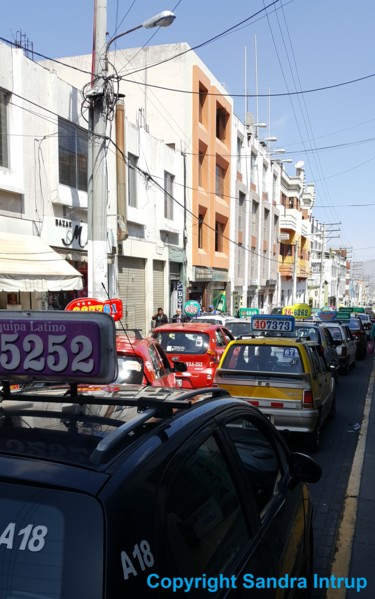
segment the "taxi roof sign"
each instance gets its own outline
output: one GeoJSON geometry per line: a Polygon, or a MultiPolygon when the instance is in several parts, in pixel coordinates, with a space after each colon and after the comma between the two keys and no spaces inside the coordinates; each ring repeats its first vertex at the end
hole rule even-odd
{"type": "Polygon", "coordinates": [[[251,316],[251,330],[256,333],[263,332],[284,332],[289,333],[294,331],[295,327],[295,320],[294,316],[287,315],[265,314],[260,314],[251,316]]]}
{"type": "Polygon", "coordinates": [[[48,381],[71,383],[85,382],[89,383],[106,384],[114,381],[117,375],[116,332],[113,318],[106,313],[92,313],[83,315],[78,312],[60,311],[53,312],[39,311],[16,311],[0,310],[0,380],[4,382],[19,381],[27,382],[48,381]]]}

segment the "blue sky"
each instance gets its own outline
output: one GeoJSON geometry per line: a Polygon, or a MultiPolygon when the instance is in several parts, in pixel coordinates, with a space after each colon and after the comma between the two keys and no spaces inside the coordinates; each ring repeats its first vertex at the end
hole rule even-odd
{"type": "MultiPolygon", "coordinates": [[[[374,33],[375,5],[373,0],[288,0],[239,0],[229,3],[222,0],[108,0],[108,31],[110,36],[136,26],[162,10],[173,10],[177,17],[173,25],[166,29],[151,30],[141,29],[118,41],[118,48],[186,41],[193,48],[241,23],[236,29],[197,49],[197,53],[233,96],[249,96],[235,98],[235,112],[243,120],[245,108],[270,125],[266,132],[279,139],[274,145],[287,151],[281,158],[292,158],[293,163],[284,166],[290,174],[294,174],[294,162],[305,161],[306,181],[316,183],[316,201],[314,215],[332,230],[329,246],[349,248],[353,261],[365,263],[365,272],[375,274],[375,186],[373,174],[375,169],[375,37],[374,33]],[[257,88],[260,96],[257,102],[254,96],[257,88]]],[[[59,3],[48,0],[16,0],[3,3],[0,36],[11,41],[21,34],[33,44],[34,51],[53,58],[90,53],[92,48],[93,16],[94,0],[65,0],[59,3]]]]}

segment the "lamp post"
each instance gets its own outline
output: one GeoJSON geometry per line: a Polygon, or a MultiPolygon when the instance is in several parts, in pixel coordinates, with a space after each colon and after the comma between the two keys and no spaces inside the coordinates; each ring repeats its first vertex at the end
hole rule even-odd
{"type": "Polygon", "coordinates": [[[106,81],[108,61],[107,56],[110,45],[119,38],[131,32],[141,28],[164,27],[168,26],[175,20],[175,15],[169,11],[164,11],[147,20],[141,24],[115,36],[107,42],[106,38],[107,22],[107,0],[95,0],[93,66],[92,86],[89,95],[90,99],[89,118],[88,177],[88,296],[100,299],[107,299],[108,291],[107,242],[107,203],[108,191],[106,171],[106,146],[107,142],[106,133],[107,124],[106,87],[106,81]]]}

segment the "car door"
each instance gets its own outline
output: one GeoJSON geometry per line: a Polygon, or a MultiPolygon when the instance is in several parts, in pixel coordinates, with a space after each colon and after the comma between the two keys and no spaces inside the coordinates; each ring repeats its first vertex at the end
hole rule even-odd
{"type": "MultiPolygon", "coordinates": [[[[225,432],[233,445],[235,455],[243,470],[242,476],[256,498],[256,507],[259,518],[259,531],[268,549],[268,554],[264,557],[266,562],[262,564],[260,555],[258,561],[259,571],[266,571],[271,567],[270,560],[272,559],[273,576],[277,578],[287,575],[297,577],[306,576],[311,567],[312,557],[310,553],[311,511],[307,489],[299,484],[290,489],[289,480],[289,472],[287,456],[289,452],[271,424],[262,416],[249,416],[245,412],[224,420],[225,432]]],[[[289,589],[281,589],[279,584],[276,597],[287,597],[294,592],[289,589]]],[[[243,596],[248,596],[248,589],[252,589],[252,578],[245,578],[246,583],[243,596]]],[[[250,570],[250,564],[245,564],[242,573],[251,572],[258,577],[258,571],[250,570]]]]}
{"type": "Polygon", "coordinates": [[[343,325],[343,329],[345,337],[345,341],[347,345],[348,349],[348,353],[350,354],[350,363],[354,363],[356,360],[356,342],[354,337],[350,329],[347,325],[343,325]]]}
{"type": "Polygon", "coordinates": [[[267,545],[262,537],[260,521],[254,495],[243,477],[242,465],[234,453],[226,433],[220,429],[213,418],[208,427],[193,434],[176,451],[161,480],[159,494],[157,528],[156,533],[160,541],[161,568],[163,576],[198,580],[197,585],[189,590],[189,597],[200,598],[208,591],[198,584],[203,578],[212,578],[211,592],[215,592],[215,597],[242,597],[242,584],[237,583],[237,576],[246,571],[255,572],[264,577],[273,575],[275,561],[272,544],[267,545]],[[217,581],[221,575],[230,582],[220,585],[217,581]]]}
{"type": "Polygon", "coordinates": [[[308,348],[313,364],[312,369],[312,380],[314,403],[314,407],[319,408],[321,412],[321,423],[323,423],[329,413],[334,392],[334,387],[335,383],[320,349],[318,345],[310,345],[308,348]]]}

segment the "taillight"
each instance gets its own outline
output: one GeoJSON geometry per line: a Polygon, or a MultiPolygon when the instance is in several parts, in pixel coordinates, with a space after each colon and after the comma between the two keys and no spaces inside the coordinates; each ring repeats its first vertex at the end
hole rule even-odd
{"type": "Polygon", "coordinates": [[[303,396],[303,405],[306,407],[312,407],[313,403],[313,394],[311,389],[307,389],[309,390],[305,390],[303,396]]]}
{"type": "Polygon", "coordinates": [[[210,357],[210,362],[209,367],[213,367],[217,364],[218,364],[220,360],[220,356],[213,350],[208,348],[207,353],[210,357]]]}

